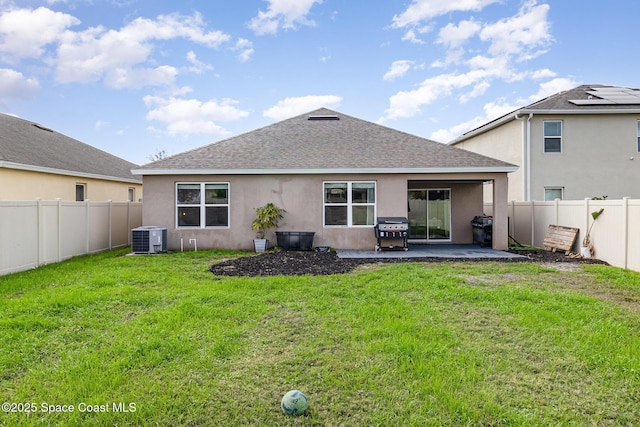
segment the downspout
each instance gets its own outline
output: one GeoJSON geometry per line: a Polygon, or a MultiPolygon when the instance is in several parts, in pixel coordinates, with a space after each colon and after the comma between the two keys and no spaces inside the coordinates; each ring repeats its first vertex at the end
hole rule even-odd
{"type": "Polygon", "coordinates": [[[529,113],[526,123],[517,111],[513,117],[517,120],[522,120],[522,165],[523,169],[522,174],[522,194],[524,201],[531,201],[531,186],[530,184],[531,176],[530,141],[531,131],[530,123],[534,113],[529,113]]]}

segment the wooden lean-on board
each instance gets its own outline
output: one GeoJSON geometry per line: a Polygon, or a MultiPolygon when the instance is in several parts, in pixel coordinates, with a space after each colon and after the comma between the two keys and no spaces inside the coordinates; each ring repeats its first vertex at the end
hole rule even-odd
{"type": "Polygon", "coordinates": [[[578,235],[579,229],[577,228],[568,227],[553,225],[549,225],[548,230],[543,242],[545,249],[550,250],[554,252],[558,249],[565,251],[565,254],[568,255],[572,248],[578,235]]]}

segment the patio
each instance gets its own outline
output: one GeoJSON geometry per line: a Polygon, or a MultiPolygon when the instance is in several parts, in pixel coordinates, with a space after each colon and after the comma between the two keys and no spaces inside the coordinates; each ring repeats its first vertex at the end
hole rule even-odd
{"type": "Polygon", "coordinates": [[[377,253],[374,249],[368,250],[358,250],[338,249],[336,252],[339,258],[348,259],[375,259],[398,258],[444,258],[475,259],[494,259],[525,258],[523,256],[511,253],[477,245],[409,245],[409,251],[397,250],[384,250],[377,253]]]}

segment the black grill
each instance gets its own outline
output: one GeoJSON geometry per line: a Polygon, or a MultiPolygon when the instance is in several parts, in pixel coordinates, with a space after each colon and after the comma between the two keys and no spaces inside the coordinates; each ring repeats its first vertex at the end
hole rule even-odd
{"type": "Polygon", "coordinates": [[[492,216],[482,215],[480,216],[475,216],[471,223],[473,230],[473,244],[479,244],[482,248],[486,245],[491,246],[492,244],[492,232],[493,220],[492,216]]]}
{"type": "Polygon", "coordinates": [[[378,217],[374,229],[377,242],[375,249],[376,251],[380,251],[383,249],[397,249],[408,250],[408,245],[407,241],[409,233],[408,219],[405,217],[378,217]],[[382,239],[390,240],[389,244],[385,246],[382,245],[382,239]],[[400,244],[398,245],[398,240],[400,240],[400,244]]]}

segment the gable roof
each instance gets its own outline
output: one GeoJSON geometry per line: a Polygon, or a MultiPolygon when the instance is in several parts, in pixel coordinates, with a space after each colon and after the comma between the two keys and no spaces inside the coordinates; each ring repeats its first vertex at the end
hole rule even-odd
{"type": "Polygon", "coordinates": [[[66,175],[136,183],[141,183],[141,179],[130,172],[137,165],[35,123],[5,114],[0,114],[0,167],[66,175]]]}
{"type": "Polygon", "coordinates": [[[518,168],[508,163],[406,133],[323,108],[243,134],[148,164],[132,172],[143,175],[190,174],[206,174],[338,173],[343,172],[353,173],[446,172],[512,172],[518,168]]]}
{"type": "Polygon", "coordinates": [[[516,110],[471,130],[463,134],[449,144],[454,145],[476,135],[483,133],[512,120],[516,120],[520,115],[539,114],[559,115],[574,114],[640,114],[640,89],[593,84],[588,85],[582,85],[567,91],[560,92],[516,110]]]}

